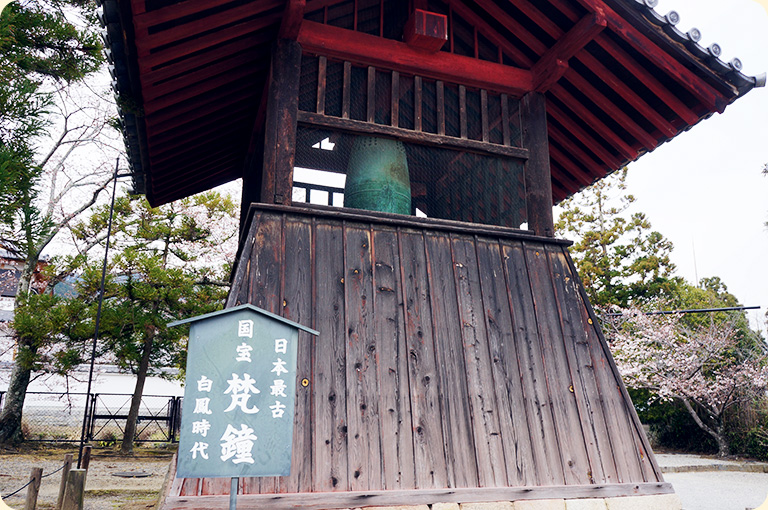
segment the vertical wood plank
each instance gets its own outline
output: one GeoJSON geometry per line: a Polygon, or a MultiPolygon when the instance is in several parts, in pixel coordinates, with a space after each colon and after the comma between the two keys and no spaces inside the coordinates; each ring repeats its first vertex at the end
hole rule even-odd
{"type": "Polygon", "coordinates": [[[254,241],[262,216],[261,212],[255,211],[251,219],[247,232],[240,234],[245,236],[245,240],[239,253],[234,275],[226,303],[225,308],[236,306],[247,303],[250,295],[250,265],[254,241]]]}
{"type": "Polygon", "coordinates": [[[418,132],[422,130],[422,110],[423,106],[422,99],[422,78],[419,76],[414,76],[414,130],[418,132]]]}
{"type": "Polygon", "coordinates": [[[509,112],[508,98],[507,94],[501,94],[502,125],[502,129],[503,145],[507,146],[511,145],[510,121],[509,112]]]}
{"type": "Polygon", "coordinates": [[[411,410],[412,415],[415,471],[415,488],[442,488],[447,486],[446,454],[441,423],[443,414],[441,410],[439,381],[435,355],[435,335],[432,327],[431,294],[428,282],[427,264],[423,232],[403,230],[398,235],[399,256],[402,263],[401,279],[402,297],[405,304],[405,325],[410,386],[411,410]]]}
{"type": "Polygon", "coordinates": [[[342,118],[349,119],[350,115],[350,98],[351,92],[350,88],[351,80],[351,64],[349,61],[345,61],[343,65],[343,73],[342,96],[342,118]]]}
{"type": "Polygon", "coordinates": [[[488,103],[487,90],[481,88],[480,92],[481,108],[481,117],[482,141],[487,143],[489,140],[489,124],[488,103]]]}
{"type": "Polygon", "coordinates": [[[452,250],[459,318],[461,322],[461,332],[468,390],[468,401],[472,423],[480,487],[495,487],[507,485],[507,475],[495,392],[489,390],[496,387],[492,372],[479,273],[484,269],[479,268],[476,256],[475,239],[464,236],[452,236],[452,250]]]}
{"type": "Polygon", "coordinates": [[[295,158],[299,85],[301,66],[301,48],[297,41],[277,39],[272,54],[271,77],[265,122],[263,169],[261,196],[261,202],[290,205],[293,179],[293,169],[295,158]]]}
{"type": "Polygon", "coordinates": [[[351,490],[368,490],[383,489],[379,399],[376,359],[378,350],[373,333],[372,301],[373,297],[371,255],[371,231],[361,225],[345,224],[345,288],[347,343],[347,394],[349,430],[348,441],[348,477],[351,490]]]}
{"type": "Polygon", "coordinates": [[[553,411],[564,471],[566,484],[588,484],[590,469],[585,444],[574,393],[574,382],[570,376],[570,371],[564,350],[564,345],[558,317],[558,304],[555,299],[550,270],[544,246],[536,243],[525,243],[526,258],[537,319],[549,393],[553,403],[553,411]]]}
{"type": "Polygon", "coordinates": [[[431,291],[433,328],[436,340],[436,361],[438,368],[441,399],[443,434],[446,445],[445,450],[447,455],[448,483],[450,487],[477,487],[479,482],[478,471],[470,412],[468,405],[468,391],[466,383],[466,370],[464,359],[455,283],[454,278],[450,239],[444,235],[426,234],[425,241],[429,282],[429,287],[431,291]]]}
{"type": "Polygon", "coordinates": [[[314,313],[316,329],[320,332],[317,342],[311,385],[313,392],[313,427],[312,434],[313,490],[317,492],[344,491],[350,490],[347,475],[347,435],[348,429],[346,383],[346,347],[344,273],[343,231],[341,225],[318,220],[314,227],[314,313]]]}
{"type": "MultiPolygon", "coordinates": [[[[619,478],[632,481],[645,479],[653,481],[664,480],[660,470],[653,457],[649,457],[650,447],[626,389],[621,381],[621,377],[589,303],[586,293],[579,279],[577,285],[582,301],[582,321],[588,325],[587,330],[594,363],[603,369],[597,371],[598,381],[601,385],[601,394],[607,409],[606,414],[608,428],[615,431],[616,441],[612,440],[619,478]],[[634,437],[634,446],[627,441],[627,437],[634,437]]],[[[577,279],[577,271],[567,252],[563,251],[573,276],[577,279]]]]}
{"type": "Polygon", "coordinates": [[[372,66],[368,66],[367,73],[367,113],[366,118],[369,123],[375,123],[376,96],[376,69],[372,66]]]}
{"type": "Polygon", "coordinates": [[[248,303],[264,309],[272,313],[280,314],[280,296],[282,268],[282,219],[281,215],[270,213],[264,213],[254,233],[254,249],[251,256],[251,269],[249,285],[248,303]]]}
{"type": "Polygon", "coordinates": [[[537,469],[531,445],[531,433],[529,429],[521,370],[518,360],[520,355],[515,340],[504,271],[501,248],[498,242],[479,240],[477,244],[477,254],[486,323],[502,442],[507,473],[507,485],[512,486],[538,486],[537,469]]]}
{"type": "Polygon", "coordinates": [[[385,489],[415,488],[413,432],[410,402],[410,390],[404,322],[400,283],[401,262],[398,247],[397,231],[377,226],[373,236],[372,250],[373,274],[373,325],[378,354],[377,359],[380,396],[379,402],[382,442],[382,454],[385,489]]]}
{"type": "Polygon", "coordinates": [[[203,478],[200,483],[200,494],[205,495],[228,494],[230,486],[230,478],[203,478]]]}
{"type": "Polygon", "coordinates": [[[459,89],[459,105],[460,127],[460,137],[465,140],[468,136],[467,119],[466,89],[466,87],[460,84],[459,89]]]}
{"type": "Polygon", "coordinates": [[[536,235],[548,237],[554,236],[554,228],[552,207],[553,203],[548,135],[546,115],[546,98],[542,93],[531,92],[523,97],[520,106],[523,128],[523,146],[529,149],[529,159],[525,162],[524,173],[526,196],[527,218],[529,227],[536,235]]]}
{"type": "MultiPolygon", "coordinates": [[[[293,217],[289,216],[285,224],[283,278],[284,286],[282,306],[282,316],[297,323],[314,327],[314,318],[312,312],[312,285],[313,277],[312,250],[312,231],[310,219],[302,216],[293,217]]],[[[294,433],[292,449],[291,476],[279,479],[281,493],[312,492],[312,429],[311,388],[301,384],[302,379],[312,380],[312,365],[315,337],[303,331],[299,331],[296,391],[296,408],[294,418],[294,433]]]]}
{"type": "Polygon", "coordinates": [[[445,135],[445,103],[444,86],[444,82],[440,80],[436,81],[436,98],[437,120],[437,135],[445,135]]]}
{"type": "Polygon", "coordinates": [[[394,128],[399,126],[399,117],[400,95],[400,75],[398,71],[392,71],[391,92],[391,124],[394,128]]]}
{"type": "MultiPolygon", "coordinates": [[[[197,478],[184,478],[182,484],[180,491],[180,496],[195,496],[200,495],[201,485],[201,479],[197,478]]],[[[70,473],[73,471],[72,469],[70,473]]]]}
{"type": "MultiPolygon", "coordinates": [[[[35,510],[37,506],[37,501],[42,478],[43,469],[39,467],[36,467],[31,469],[30,482],[27,487],[25,503],[25,510],[35,510]]],[[[81,492],[85,489],[83,486],[81,492]]],[[[82,493],[80,497],[82,500],[82,493]]]]}
{"type": "Polygon", "coordinates": [[[594,483],[617,483],[615,468],[612,456],[612,449],[605,423],[605,418],[600,403],[600,395],[594,376],[594,368],[588,350],[587,336],[582,323],[578,306],[580,299],[560,246],[547,246],[546,250],[552,272],[555,294],[559,312],[565,350],[571,372],[574,390],[591,469],[590,480],[594,483]]]}
{"type": "Polygon", "coordinates": [[[318,60],[318,83],[317,87],[316,110],[317,114],[325,114],[326,88],[327,61],[327,57],[321,55],[318,60]]]}
{"type": "Polygon", "coordinates": [[[536,317],[529,275],[522,244],[518,242],[511,242],[502,244],[506,280],[509,291],[509,306],[512,313],[515,343],[518,349],[528,427],[531,434],[530,438],[536,469],[537,485],[563,485],[565,480],[552,410],[552,405],[548,391],[536,317]]]}

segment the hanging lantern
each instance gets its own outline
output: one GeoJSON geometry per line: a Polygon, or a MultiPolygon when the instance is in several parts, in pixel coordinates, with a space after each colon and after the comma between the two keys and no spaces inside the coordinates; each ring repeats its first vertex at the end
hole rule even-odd
{"type": "Polygon", "coordinates": [[[355,139],[350,154],[347,171],[344,200],[345,207],[408,215],[411,215],[411,200],[410,183],[406,151],[402,142],[384,138],[361,136],[355,139]]]}

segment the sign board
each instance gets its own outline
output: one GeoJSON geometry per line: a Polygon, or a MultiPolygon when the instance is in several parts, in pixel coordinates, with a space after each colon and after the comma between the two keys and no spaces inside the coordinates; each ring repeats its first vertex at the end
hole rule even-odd
{"type": "Polygon", "coordinates": [[[177,478],[221,477],[288,476],[290,471],[296,389],[296,372],[299,328],[316,335],[319,333],[251,305],[245,305],[169,324],[173,326],[189,322],[190,328],[186,378],[178,455],[177,478]]]}

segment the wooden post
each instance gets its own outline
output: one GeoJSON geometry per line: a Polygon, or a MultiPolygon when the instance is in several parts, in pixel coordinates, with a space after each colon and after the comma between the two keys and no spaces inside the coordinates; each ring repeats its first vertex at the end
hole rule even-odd
{"type": "Polygon", "coordinates": [[[290,205],[293,179],[293,169],[295,157],[299,85],[301,62],[301,47],[295,40],[278,39],[272,51],[272,57],[265,124],[263,167],[261,185],[261,202],[290,205]]]}
{"type": "Polygon", "coordinates": [[[537,236],[554,237],[554,228],[552,207],[553,203],[546,112],[546,99],[543,93],[532,92],[523,96],[520,107],[523,127],[523,146],[529,150],[529,158],[525,165],[525,178],[528,228],[533,231],[537,236]]]}
{"type": "Polygon", "coordinates": [[[55,508],[55,510],[61,510],[63,502],[67,481],[69,472],[71,469],[73,461],[73,454],[66,454],[64,464],[62,470],[61,480],[60,485],[59,492],[55,508]]]}
{"type": "Polygon", "coordinates": [[[80,468],[86,471],[88,470],[89,465],[91,457],[92,446],[90,445],[86,445],[83,451],[83,455],[80,468]]]}
{"type": "Polygon", "coordinates": [[[86,469],[71,469],[68,475],[65,493],[61,510],[82,510],[84,502],[84,494],[86,473],[86,469]]]}
{"type": "Polygon", "coordinates": [[[25,506],[25,510],[35,510],[42,477],[43,469],[41,468],[33,468],[31,472],[30,479],[31,482],[28,486],[25,506]]]}

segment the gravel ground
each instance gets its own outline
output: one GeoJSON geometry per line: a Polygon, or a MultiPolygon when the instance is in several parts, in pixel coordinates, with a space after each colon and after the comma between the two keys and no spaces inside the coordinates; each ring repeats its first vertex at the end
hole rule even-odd
{"type": "MultiPolygon", "coordinates": [[[[94,450],[86,481],[85,510],[106,510],[111,509],[144,510],[153,508],[156,502],[170,464],[172,452],[149,450],[138,448],[135,457],[122,457],[109,450],[94,450]],[[128,478],[113,476],[116,472],[147,472],[150,476],[139,478],[128,478]]],[[[60,473],[54,473],[63,463],[65,454],[72,453],[77,459],[77,448],[61,448],[25,447],[19,450],[0,450],[0,494],[5,495],[11,493],[28,482],[32,468],[43,467],[43,478],[38,499],[38,509],[42,510],[54,508],[61,479],[60,473]],[[50,477],[44,476],[53,473],[50,477]]],[[[13,508],[23,508],[26,496],[26,488],[18,494],[3,501],[13,508]]]]}

